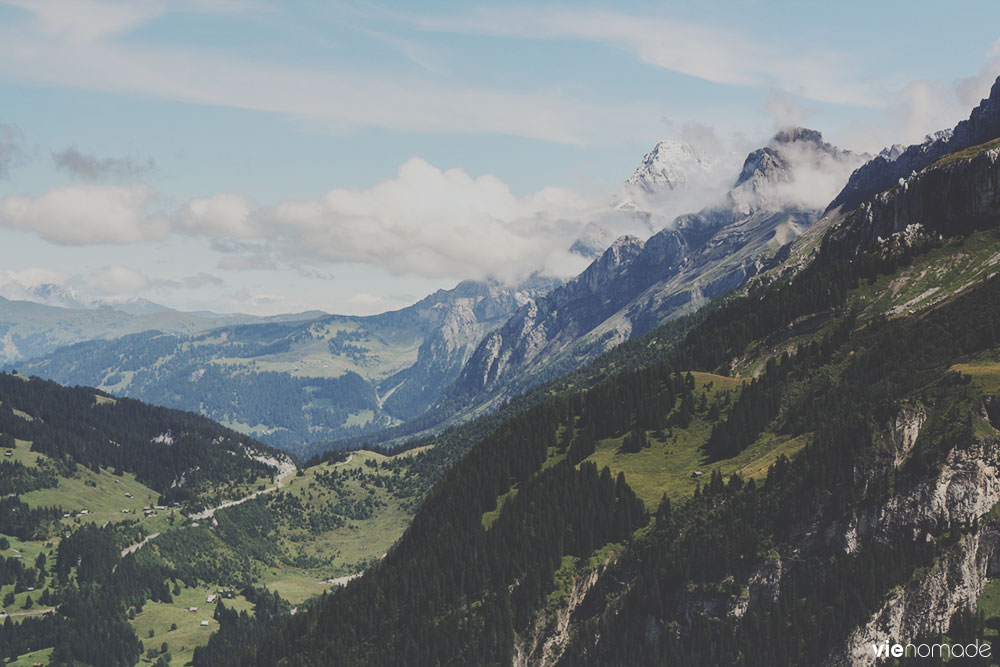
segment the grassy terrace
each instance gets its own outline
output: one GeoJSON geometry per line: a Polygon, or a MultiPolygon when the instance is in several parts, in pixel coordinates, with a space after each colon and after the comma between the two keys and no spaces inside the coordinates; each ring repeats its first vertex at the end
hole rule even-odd
{"type": "Polygon", "coordinates": [[[953,239],[938,247],[916,257],[912,265],[892,275],[881,276],[871,284],[863,284],[851,294],[850,304],[861,309],[863,316],[881,315],[896,316],[914,312],[943,301],[977,283],[996,271],[1000,260],[1000,230],[992,229],[974,233],[965,238],[953,239]]]}
{"type": "MultiPolygon", "coordinates": [[[[706,459],[703,449],[709,438],[714,422],[707,420],[707,409],[697,411],[689,427],[685,429],[674,428],[663,433],[646,432],[650,446],[634,453],[619,452],[624,436],[598,441],[595,452],[585,460],[595,463],[599,469],[608,466],[615,475],[623,471],[628,483],[651,512],[657,507],[664,493],[673,501],[681,501],[690,497],[699,481],[705,481],[712,470],[719,469],[725,477],[735,472],[747,478],[763,478],[776,458],[782,454],[791,458],[807,444],[807,436],[791,437],[765,433],[752,445],[732,458],[711,462],[706,459]]],[[[732,399],[746,380],[693,371],[695,382],[695,402],[710,405],[725,392],[730,392],[732,399]]],[[[497,499],[497,508],[484,514],[482,518],[484,528],[489,528],[499,515],[505,502],[518,493],[515,487],[497,499]]],[[[564,456],[551,447],[545,467],[559,461],[564,456]]],[[[577,568],[577,564],[563,564],[569,569],[577,568]]]]}
{"type": "MultiPolygon", "coordinates": [[[[726,477],[735,471],[746,477],[763,477],[774,460],[781,454],[791,457],[806,444],[804,437],[792,438],[765,433],[759,440],[735,457],[711,463],[706,460],[702,447],[708,441],[713,423],[706,420],[704,412],[697,412],[688,429],[676,429],[660,438],[655,432],[647,433],[651,446],[636,453],[618,453],[624,436],[599,441],[595,452],[587,460],[592,461],[600,468],[607,466],[615,473],[624,472],[627,481],[650,510],[655,509],[664,493],[674,502],[691,496],[700,480],[692,474],[699,471],[707,478],[709,472],[718,468],[726,477]]],[[[723,391],[735,392],[745,380],[704,373],[695,372],[696,404],[700,399],[697,394],[704,395],[709,404],[723,391]]]]}
{"type": "MultiPolygon", "coordinates": [[[[155,505],[159,496],[157,492],[138,481],[131,472],[118,476],[105,468],[96,473],[83,466],[78,466],[72,477],[60,477],[58,486],[34,491],[20,495],[21,500],[32,507],[59,506],[71,517],[61,519],[62,525],[68,528],[86,522],[102,524],[106,522],[139,521],[148,533],[161,532],[169,526],[169,511],[156,512],[153,516],[145,517],[142,508],[155,505]],[[87,510],[88,514],[80,515],[80,510],[87,510]]],[[[28,467],[37,467],[46,456],[30,450],[31,441],[15,440],[15,445],[11,450],[12,456],[4,459],[20,462],[28,467]]]]}
{"type": "Polygon", "coordinates": [[[969,160],[989,150],[996,148],[1000,148],[1000,139],[996,139],[985,143],[970,147],[964,150],[944,156],[934,163],[931,167],[939,167],[965,160],[969,160]]]}
{"type": "Polygon", "coordinates": [[[985,395],[1000,395],[1000,362],[988,360],[976,360],[969,363],[952,365],[949,370],[956,371],[966,375],[971,376],[973,384],[985,395]]]}

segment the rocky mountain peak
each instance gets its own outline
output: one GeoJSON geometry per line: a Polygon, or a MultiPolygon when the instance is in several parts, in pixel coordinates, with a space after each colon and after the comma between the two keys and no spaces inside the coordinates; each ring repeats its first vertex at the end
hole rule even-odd
{"type": "Polygon", "coordinates": [[[785,182],[792,180],[793,165],[789,154],[794,150],[797,154],[802,147],[807,151],[837,157],[848,153],[824,141],[821,132],[803,127],[790,127],[778,131],[766,146],[751,152],[746,159],[734,187],[739,187],[747,182],[762,181],[770,183],[785,182]]]}
{"type": "Polygon", "coordinates": [[[822,134],[818,131],[801,127],[790,127],[778,131],[772,139],[771,144],[785,144],[803,141],[824,145],[822,134]]]}
{"type": "Polygon", "coordinates": [[[625,235],[615,240],[607,250],[581,274],[581,278],[589,282],[588,276],[607,276],[613,272],[619,267],[629,262],[641,253],[645,241],[631,235],[625,235]]]}
{"type": "Polygon", "coordinates": [[[15,281],[10,281],[0,285],[0,296],[10,300],[19,301],[27,301],[52,306],[74,309],[84,309],[89,305],[78,291],[68,286],[46,283],[35,285],[24,285],[15,281]]]}
{"type": "Polygon", "coordinates": [[[778,131],[767,145],[752,152],[748,155],[729,197],[732,207],[746,216],[756,211],[780,208],[782,199],[801,208],[821,209],[842,185],[856,166],[869,157],[841,149],[825,141],[819,131],[797,126],[778,131]],[[820,187],[808,188],[798,191],[793,185],[801,179],[820,187]]]}
{"type": "Polygon", "coordinates": [[[788,178],[789,165],[778,150],[769,146],[755,150],[748,155],[735,185],[739,187],[748,182],[758,181],[777,182],[788,178]]]}
{"type": "Polygon", "coordinates": [[[711,158],[683,142],[672,140],[658,142],[643,158],[641,163],[634,173],[626,182],[626,186],[638,188],[649,194],[662,190],[672,190],[686,187],[691,181],[695,181],[711,172],[715,166],[711,158]]]}
{"type": "Polygon", "coordinates": [[[880,151],[877,157],[880,157],[890,162],[896,160],[902,154],[906,147],[901,144],[894,144],[891,146],[887,147],[880,151]]]}

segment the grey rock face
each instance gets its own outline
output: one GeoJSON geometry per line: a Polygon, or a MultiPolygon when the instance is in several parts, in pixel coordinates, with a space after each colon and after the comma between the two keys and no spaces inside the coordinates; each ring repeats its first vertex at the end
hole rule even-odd
{"type": "Polygon", "coordinates": [[[952,236],[986,224],[994,224],[1000,214],[1000,145],[968,158],[956,158],[924,170],[862,205],[824,240],[824,250],[830,258],[857,254],[894,235],[907,234],[928,234],[934,236],[952,236]]]}
{"type": "Polygon", "coordinates": [[[912,145],[900,152],[893,147],[888,152],[884,151],[855,171],[842,191],[830,204],[827,211],[840,207],[845,211],[853,210],[879,193],[918,172],[945,155],[987,142],[1000,136],[1000,77],[992,87],[989,97],[983,100],[972,112],[968,120],[962,121],[952,130],[931,135],[924,143],[912,145]]]}
{"type": "Polygon", "coordinates": [[[765,256],[772,256],[816,220],[820,209],[805,207],[787,195],[794,188],[797,170],[847,160],[854,166],[861,158],[824,142],[821,133],[799,127],[779,132],[768,145],[749,154],[732,189],[720,204],[679,218],[644,242],[631,236],[619,239],[578,277],[558,289],[521,307],[504,325],[486,336],[472,355],[448,396],[467,400],[485,392],[496,392],[500,398],[509,397],[559,371],[571,370],[609,348],[703,304],[710,298],[740,286],[766,266],[765,256]]]}
{"type": "MultiPolygon", "coordinates": [[[[964,537],[918,579],[896,590],[869,619],[857,627],[829,657],[827,666],[877,665],[872,646],[886,640],[905,642],[946,632],[952,617],[959,610],[974,610],[989,577],[996,576],[1000,551],[1000,525],[994,523],[964,537]]],[[[977,441],[969,448],[956,447],[950,451],[936,478],[911,487],[885,501],[865,504],[847,525],[832,526],[826,537],[833,545],[851,553],[870,541],[883,541],[899,536],[920,536],[930,527],[943,527],[950,522],[970,524],[986,515],[1000,499],[1000,443],[994,437],[977,441]]],[[[897,467],[914,442],[924,422],[923,412],[903,408],[890,426],[889,437],[895,448],[884,462],[887,467],[897,467]]],[[[879,473],[875,470],[858,471],[859,476],[870,481],[879,473]]],[[[983,416],[991,407],[989,398],[983,416]]]]}

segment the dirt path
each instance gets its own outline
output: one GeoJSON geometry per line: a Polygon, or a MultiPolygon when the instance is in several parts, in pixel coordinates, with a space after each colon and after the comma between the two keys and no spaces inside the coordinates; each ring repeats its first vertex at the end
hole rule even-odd
{"type": "Polygon", "coordinates": [[[123,558],[129,554],[133,553],[141,548],[149,541],[155,538],[161,534],[159,533],[154,533],[149,535],[139,542],[131,545],[127,547],[121,551],[121,557],[123,558]]]}
{"type": "Polygon", "coordinates": [[[45,607],[47,608],[32,609],[32,610],[16,612],[8,612],[0,614],[0,619],[8,617],[13,617],[36,616],[47,614],[55,611],[55,607],[45,607]]]}
{"type": "Polygon", "coordinates": [[[263,494],[271,492],[282,487],[282,481],[296,470],[293,464],[290,469],[286,469],[277,476],[275,485],[252,493],[244,497],[234,500],[224,502],[217,506],[189,516],[190,519],[197,521],[213,517],[216,511],[222,509],[235,506],[256,498],[263,494]]]}
{"type": "Polygon", "coordinates": [[[361,576],[362,573],[355,573],[355,574],[329,579],[323,582],[337,586],[345,586],[349,582],[354,579],[361,576]]]}
{"type": "MultiPolygon", "coordinates": [[[[239,499],[225,502],[217,506],[189,516],[189,518],[196,521],[211,518],[217,510],[238,505],[266,493],[271,492],[281,487],[284,479],[296,471],[296,466],[288,459],[287,461],[278,461],[278,474],[275,481],[275,485],[252,493],[239,499]]],[[[151,540],[157,537],[161,533],[155,533],[146,537],[141,541],[131,545],[122,550],[121,554],[123,558],[129,554],[136,552],[151,540]]]]}

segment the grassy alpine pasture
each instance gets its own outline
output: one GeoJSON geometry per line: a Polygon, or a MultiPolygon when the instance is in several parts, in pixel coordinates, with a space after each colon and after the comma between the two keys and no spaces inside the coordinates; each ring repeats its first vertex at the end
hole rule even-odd
{"type": "MultiPolygon", "coordinates": [[[[213,618],[216,602],[207,603],[208,596],[217,594],[217,587],[201,586],[196,588],[182,588],[179,595],[174,595],[172,603],[147,602],[130,622],[146,649],[159,648],[166,641],[172,658],[171,664],[184,665],[192,659],[195,648],[206,644],[211,634],[219,629],[219,623],[213,618]],[[192,607],[197,607],[197,612],[188,611],[192,607]],[[207,621],[209,626],[201,626],[202,621],[207,621]],[[177,629],[170,629],[175,624],[177,629]]],[[[253,605],[240,595],[223,600],[223,604],[229,608],[252,613],[253,605]]],[[[154,660],[145,657],[145,652],[139,664],[152,664],[154,660]]]]}
{"type": "MultiPolygon", "coordinates": [[[[685,429],[675,428],[661,435],[654,432],[647,433],[650,446],[635,453],[620,453],[624,436],[599,441],[595,452],[586,459],[595,463],[599,469],[608,466],[614,474],[623,472],[629,484],[650,510],[655,509],[664,493],[674,502],[691,496],[699,482],[706,482],[710,472],[718,468],[725,477],[737,471],[744,477],[765,477],[768,468],[779,455],[793,456],[807,444],[804,437],[792,438],[765,433],[754,443],[735,457],[713,462],[708,461],[702,448],[709,439],[714,422],[707,420],[706,410],[697,410],[689,427],[685,429]]],[[[704,397],[706,405],[717,399],[722,392],[732,392],[733,399],[744,380],[707,373],[694,372],[696,404],[704,397]]]]}
{"type": "MultiPolygon", "coordinates": [[[[326,580],[356,573],[365,564],[380,559],[407,527],[411,516],[388,490],[363,479],[347,478],[340,481],[336,489],[332,489],[322,483],[317,477],[336,472],[372,473],[375,469],[370,464],[382,465],[393,459],[404,459],[414,455],[411,451],[392,457],[366,451],[352,453],[349,461],[338,463],[325,463],[302,470],[302,475],[291,475],[284,480],[282,491],[295,497],[312,511],[331,512],[338,503],[363,501],[371,497],[377,508],[369,517],[347,519],[346,525],[316,534],[306,529],[283,525],[277,530],[281,549],[303,560],[312,559],[322,564],[309,567],[282,566],[269,568],[263,578],[265,584],[291,602],[297,604],[330,588],[326,580]]],[[[390,472],[380,468],[380,475],[393,476],[390,472]]]]}
{"type": "MultiPolygon", "coordinates": [[[[0,558],[21,557],[26,565],[34,565],[39,554],[44,553],[48,563],[54,562],[58,540],[36,541],[23,541],[13,537],[6,537],[10,547],[5,550],[0,550],[0,558]]],[[[0,605],[0,609],[11,614],[12,621],[16,623],[24,618],[24,606],[28,597],[32,598],[34,604],[29,612],[39,613],[49,606],[38,604],[38,599],[45,587],[42,583],[35,584],[34,590],[24,590],[15,594],[16,587],[13,583],[0,587],[0,600],[4,599],[9,593],[14,593],[14,603],[8,606],[0,605]]]]}
{"type": "Polygon", "coordinates": [[[959,372],[972,378],[972,383],[976,386],[986,395],[1000,395],[1000,362],[990,361],[973,361],[969,363],[951,365],[950,370],[959,372]]]}
{"type": "Polygon", "coordinates": [[[49,661],[53,648],[48,648],[24,654],[12,661],[4,663],[5,667],[31,667],[36,664],[40,664],[45,666],[49,665],[49,661]]]}
{"type": "MultiPolygon", "coordinates": [[[[665,493],[674,503],[689,498],[699,483],[707,482],[710,472],[717,469],[726,477],[735,472],[746,478],[763,478],[774,461],[781,455],[792,458],[807,444],[808,436],[792,437],[765,432],[751,445],[734,457],[710,462],[703,449],[709,438],[715,421],[709,420],[707,407],[728,391],[733,400],[746,380],[694,371],[696,411],[688,428],[672,428],[660,433],[649,431],[647,437],[650,446],[633,453],[621,452],[624,435],[598,441],[594,452],[584,460],[592,462],[599,468],[609,467],[613,474],[624,473],[629,485],[650,511],[656,508],[665,493]]],[[[505,503],[517,493],[517,485],[497,498],[497,508],[482,515],[483,528],[488,529],[499,516],[505,503]]],[[[566,456],[552,446],[543,468],[553,465],[566,456]]],[[[564,565],[572,570],[577,565],[564,565]]]]}

